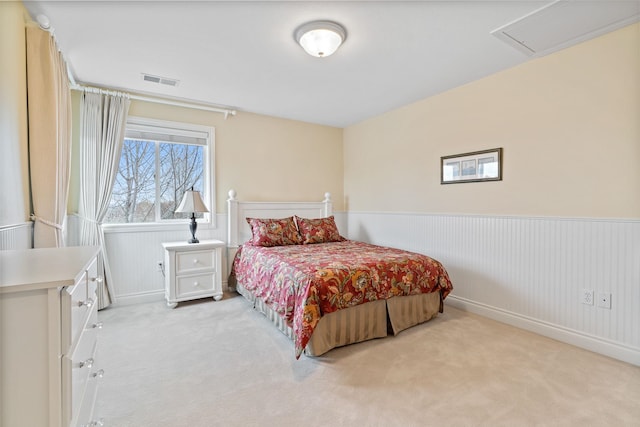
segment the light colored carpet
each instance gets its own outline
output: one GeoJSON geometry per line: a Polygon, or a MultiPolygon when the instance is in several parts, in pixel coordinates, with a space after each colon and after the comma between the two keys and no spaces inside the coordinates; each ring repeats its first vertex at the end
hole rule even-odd
{"type": "Polygon", "coordinates": [[[100,385],[97,408],[106,425],[114,427],[276,426],[640,426],[640,368],[449,307],[435,319],[391,337],[336,349],[319,358],[302,357],[296,362],[292,343],[237,294],[227,294],[219,303],[209,299],[181,304],[171,311],[162,302],[110,308],[98,313],[104,324],[99,340],[99,360],[106,373],[100,385]]]}

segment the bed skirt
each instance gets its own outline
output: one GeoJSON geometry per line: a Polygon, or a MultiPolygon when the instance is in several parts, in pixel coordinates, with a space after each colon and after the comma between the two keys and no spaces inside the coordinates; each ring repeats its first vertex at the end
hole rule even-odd
{"type": "MultiPolygon", "coordinates": [[[[319,356],[334,348],[386,336],[391,332],[395,335],[406,329],[434,318],[442,309],[440,291],[427,294],[394,297],[390,299],[371,302],[324,315],[318,323],[303,353],[308,356],[319,356]]],[[[293,329],[287,325],[283,319],[239,283],[235,283],[235,287],[237,292],[253,303],[254,308],[262,313],[282,332],[293,341],[294,337],[293,329]]]]}

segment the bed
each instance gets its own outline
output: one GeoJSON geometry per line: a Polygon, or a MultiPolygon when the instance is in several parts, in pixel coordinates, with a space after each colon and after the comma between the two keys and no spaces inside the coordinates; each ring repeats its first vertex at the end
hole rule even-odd
{"type": "Polygon", "coordinates": [[[230,190],[228,201],[228,240],[229,258],[232,262],[229,283],[294,342],[296,359],[303,353],[309,356],[320,356],[333,348],[398,333],[406,329],[434,318],[443,310],[443,301],[453,288],[446,270],[441,263],[425,255],[346,239],[339,233],[333,216],[330,194],[326,193],[323,202],[244,202],[237,199],[235,191],[230,190]]]}

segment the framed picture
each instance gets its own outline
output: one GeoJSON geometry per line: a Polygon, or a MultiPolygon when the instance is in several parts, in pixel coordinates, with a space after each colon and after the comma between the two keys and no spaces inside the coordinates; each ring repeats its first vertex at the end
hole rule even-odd
{"type": "Polygon", "coordinates": [[[441,157],[441,184],[445,184],[469,182],[493,181],[502,180],[502,147],[493,149],[441,157]]]}

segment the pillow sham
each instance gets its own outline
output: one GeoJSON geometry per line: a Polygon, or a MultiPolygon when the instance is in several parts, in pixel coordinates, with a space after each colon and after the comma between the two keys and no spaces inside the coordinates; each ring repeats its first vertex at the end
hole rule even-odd
{"type": "Polygon", "coordinates": [[[309,219],[296,216],[296,220],[303,244],[325,243],[332,242],[338,242],[347,240],[340,235],[333,216],[322,218],[309,219]]]}
{"type": "Polygon", "coordinates": [[[294,221],[294,217],[276,219],[252,218],[245,218],[251,227],[252,235],[252,239],[248,241],[251,245],[268,247],[275,246],[296,245],[301,243],[301,238],[294,221]]]}

